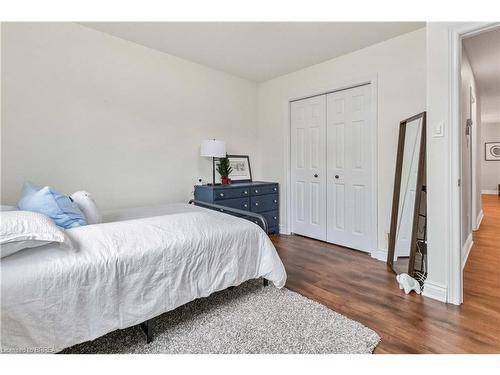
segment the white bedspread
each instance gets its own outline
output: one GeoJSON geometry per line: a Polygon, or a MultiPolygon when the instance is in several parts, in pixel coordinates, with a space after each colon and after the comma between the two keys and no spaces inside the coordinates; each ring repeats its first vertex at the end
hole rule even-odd
{"type": "Polygon", "coordinates": [[[254,278],[265,277],[277,287],[283,287],[286,279],[284,267],[273,245],[266,234],[256,225],[248,221],[205,209],[183,204],[173,204],[149,213],[157,216],[135,219],[131,218],[144,216],[144,210],[116,213],[114,219],[128,220],[74,228],[67,231],[78,250],[72,251],[60,249],[54,245],[24,250],[1,260],[1,344],[3,352],[53,352],[103,335],[114,330],[135,325],[198,298],[254,278]]]}

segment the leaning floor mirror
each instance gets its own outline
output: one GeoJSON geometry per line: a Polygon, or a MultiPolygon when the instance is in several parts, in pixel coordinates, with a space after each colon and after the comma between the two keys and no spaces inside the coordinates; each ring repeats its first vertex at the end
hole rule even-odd
{"type": "Polygon", "coordinates": [[[392,212],[387,262],[397,274],[405,273],[415,278],[422,284],[426,274],[427,249],[426,240],[426,185],[425,176],[426,113],[424,112],[400,122],[392,212]]]}

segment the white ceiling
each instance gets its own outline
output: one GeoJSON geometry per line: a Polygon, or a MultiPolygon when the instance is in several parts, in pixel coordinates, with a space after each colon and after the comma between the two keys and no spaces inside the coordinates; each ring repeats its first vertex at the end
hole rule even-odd
{"type": "Polygon", "coordinates": [[[301,69],[397,36],[426,26],[424,22],[303,22],[299,23],[287,22],[163,22],[90,22],[82,24],[88,27],[161,51],[250,80],[260,82],[301,69]]]}
{"type": "Polygon", "coordinates": [[[468,38],[464,40],[464,46],[472,68],[479,89],[479,93],[481,101],[481,121],[484,123],[500,123],[500,28],[468,38]]]}

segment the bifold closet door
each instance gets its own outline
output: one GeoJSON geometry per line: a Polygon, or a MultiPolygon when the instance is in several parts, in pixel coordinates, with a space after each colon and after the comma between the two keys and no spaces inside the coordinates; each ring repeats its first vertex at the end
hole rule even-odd
{"type": "Polygon", "coordinates": [[[372,252],[374,228],[373,216],[375,200],[373,196],[373,160],[376,156],[374,150],[372,138],[376,135],[370,120],[371,100],[371,85],[367,85],[331,93],[327,95],[327,209],[327,241],[363,251],[372,252]]]}
{"type": "Polygon", "coordinates": [[[292,232],[298,234],[326,241],[326,103],[326,94],[314,97],[291,102],[291,158],[292,208],[292,232]]]}

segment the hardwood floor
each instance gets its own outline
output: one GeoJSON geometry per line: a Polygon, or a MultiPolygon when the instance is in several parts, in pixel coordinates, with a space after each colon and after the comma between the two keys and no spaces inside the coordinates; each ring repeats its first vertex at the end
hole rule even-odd
{"type": "Polygon", "coordinates": [[[394,273],[382,262],[373,259],[367,254],[299,236],[275,235],[272,239],[285,265],[288,275],[287,287],[305,296],[315,300],[348,317],[358,321],[377,332],[383,338],[374,353],[500,353],[500,196],[483,196],[484,217],[480,230],[473,235],[475,243],[464,271],[464,304],[460,306],[445,304],[414,294],[406,295],[398,288],[394,273]]]}

